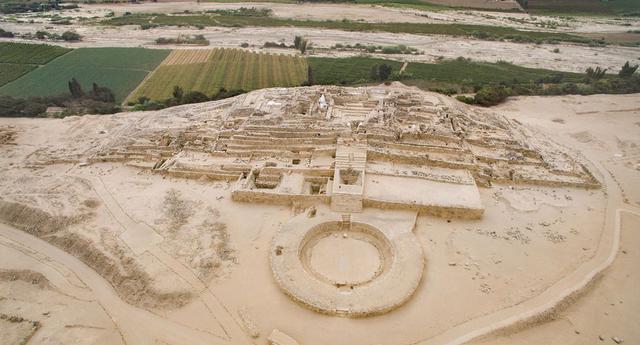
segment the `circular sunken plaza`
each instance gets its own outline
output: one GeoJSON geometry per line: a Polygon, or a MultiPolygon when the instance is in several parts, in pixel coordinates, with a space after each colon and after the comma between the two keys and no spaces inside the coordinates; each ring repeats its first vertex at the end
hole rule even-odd
{"type": "Polygon", "coordinates": [[[362,215],[351,215],[341,219],[335,214],[330,213],[324,216],[320,215],[311,219],[304,215],[299,216],[283,226],[274,238],[271,255],[271,266],[276,280],[281,289],[294,300],[311,309],[322,313],[352,317],[360,317],[384,313],[401,305],[411,297],[420,282],[424,267],[424,255],[408,225],[395,227],[375,218],[362,215]]]}

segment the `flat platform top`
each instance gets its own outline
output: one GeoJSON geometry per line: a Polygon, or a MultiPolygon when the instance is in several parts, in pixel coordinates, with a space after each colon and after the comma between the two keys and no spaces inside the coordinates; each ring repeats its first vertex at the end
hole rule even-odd
{"type": "Polygon", "coordinates": [[[396,203],[411,204],[430,206],[457,207],[473,209],[481,209],[482,205],[478,189],[476,185],[467,185],[441,182],[411,177],[392,176],[373,174],[366,174],[365,179],[364,198],[396,203]]]}

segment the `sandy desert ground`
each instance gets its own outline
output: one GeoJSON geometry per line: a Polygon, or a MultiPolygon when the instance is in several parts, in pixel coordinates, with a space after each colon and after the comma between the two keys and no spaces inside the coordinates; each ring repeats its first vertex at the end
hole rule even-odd
{"type": "MultiPolygon", "coordinates": [[[[189,344],[366,345],[636,344],[640,342],[640,298],[634,289],[640,282],[640,98],[638,94],[509,98],[504,104],[489,108],[469,106],[450,97],[395,83],[357,87],[320,86],[258,90],[225,100],[178,106],[162,110],[50,118],[0,118],[0,333],[7,344],[185,345],[189,344]]],[[[84,39],[78,43],[55,43],[73,47],[160,47],[152,42],[158,37],[203,34],[213,47],[236,47],[245,42],[260,52],[265,41],[291,42],[297,34],[313,41],[316,56],[348,56],[354,53],[328,49],[335,44],[407,45],[425,52],[419,55],[378,55],[385,58],[430,62],[461,56],[488,62],[504,60],[523,66],[578,72],[596,66],[616,71],[627,61],[640,61],[640,47],[513,43],[453,37],[295,28],[150,28],[79,25],[51,26],[44,17],[28,14],[31,23],[0,17],[0,27],[18,33],[76,30],[84,39]]],[[[523,13],[471,11],[434,11],[334,4],[208,3],[162,3],[81,5],[81,9],[59,13],[76,17],[105,16],[109,11],[171,13],[179,11],[268,6],[278,18],[388,22],[479,24],[594,35],[621,34],[640,28],[639,19],[533,17],[523,13]]],[[[293,50],[268,50],[291,55],[293,50]]]]}
{"type": "MultiPolygon", "coordinates": [[[[118,344],[264,344],[275,328],[304,344],[422,344],[460,343],[483,335],[476,344],[531,343],[597,343],[600,335],[608,342],[614,337],[631,344],[640,340],[640,335],[632,324],[638,314],[638,300],[633,291],[640,197],[637,190],[640,100],[636,95],[612,96],[521,98],[478,114],[498,113],[540,140],[557,146],[587,166],[602,186],[596,189],[556,186],[494,184],[477,189],[484,213],[480,220],[421,214],[415,220],[414,234],[426,259],[422,279],[410,299],[398,309],[382,315],[354,319],[318,313],[292,301],[275,283],[269,263],[271,242],[282,226],[292,220],[332,213],[327,206],[257,204],[233,201],[234,183],[155,173],[134,157],[124,161],[86,163],[88,158],[141,138],[163,136],[188,141],[174,160],[198,166],[210,158],[189,148],[189,127],[206,136],[227,123],[237,104],[261,104],[262,90],[230,100],[178,107],[161,111],[49,119],[2,119],[2,193],[0,211],[4,224],[0,228],[2,250],[0,311],[3,334],[37,343],[118,344]]],[[[426,96],[464,111],[477,112],[440,95],[426,96]]],[[[327,263],[329,272],[346,264],[327,263]]],[[[253,158],[236,158],[234,164],[251,162],[253,158]]],[[[369,91],[377,95],[385,87],[369,91]]],[[[356,267],[355,274],[368,274],[356,267]]]]}

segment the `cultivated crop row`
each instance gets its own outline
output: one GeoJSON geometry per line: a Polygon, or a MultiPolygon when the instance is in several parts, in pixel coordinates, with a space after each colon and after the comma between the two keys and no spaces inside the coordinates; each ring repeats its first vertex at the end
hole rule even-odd
{"type": "Polygon", "coordinates": [[[70,51],[70,49],[56,46],[37,44],[26,44],[7,42],[0,42],[0,63],[27,64],[41,65],[45,64],[53,59],[70,51]]]}
{"type": "Polygon", "coordinates": [[[169,57],[170,63],[165,62],[157,68],[149,78],[130,96],[129,100],[135,100],[142,96],[158,100],[169,98],[175,86],[180,86],[185,92],[193,90],[202,92],[208,95],[215,94],[219,89],[224,88],[228,90],[236,89],[251,90],[262,88],[280,86],[284,87],[301,85],[307,80],[307,66],[305,58],[289,55],[253,53],[237,49],[213,49],[209,51],[207,62],[182,63],[182,61],[196,61],[202,58],[203,50],[183,50],[169,57]]]}

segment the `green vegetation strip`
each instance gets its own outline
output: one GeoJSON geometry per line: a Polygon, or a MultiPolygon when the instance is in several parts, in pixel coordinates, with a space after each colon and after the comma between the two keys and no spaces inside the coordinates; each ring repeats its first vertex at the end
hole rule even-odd
{"type": "Polygon", "coordinates": [[[0,87],[35,69],[40,65],[45,64],[53,59],[62,55],[70,51],[70,49],[54,46],[35,44],[25,44],[6,42],[0,42],[0,87]]]}
{"type": "Polygon", "coordinates": [[[0,63],[0,86],[4,85],[37,68],[36,65],[4,63],[0,63]]]}
{"type": "Polygon", "coordinates": [[[222,87],[228,90],[241,89],[247,91],[262,88],[279,86],[286,87],[302,85],[307,79],[307,65],[305,59],[300,57],[289,55],[253,53],[237,49],[213,49],[205,62],[189,63],[190,54],[196,54],[202,50],[181,51],[181,60],[174,64],[162,64],[154,72],[129,98],[129,101],[134,101],[143,96],[153,100],[162,100],[171,98],[174,86],[180,86],[185,92],[198,91],[208,96],[215,95],[222,87]]]}
{"type": "Polygon", "coordinates": [[[101,23],[112,25],[156,25],[189,26],[208,26],[241,27],[253,26],[262,27],[302,27],[332,29],[350,31],[377,31],[395,33],[425,34],[438,34],[456,36],[474,36],[486,39],[511,39],[520,41],[543,42],[561,41],[579,43],[589,43],[593,40],[584,37],[563,33],[540,32],[534,31],[523,31],[508,27],[489,26],[481,25],[452,24],[414,23],[375,23],[344,21],[314,21],[274,18],[269,16],[243,16],[200,13],[201,14],[182,14],[178,15],[156,14],[134,14],[112,18],[101,23]]]}
{"type": "Polygon", "coordinates": [[[371,81],[371,71],[374,65],[384,63],[390,65],[394,71],[398,71],[402,65],[401,62],[383,59],[364,57],[338,58],[327,58],[309,57],[307,60],[312,71],[314,84],[329,85],[342,85],[363,84],[371,81]]]}
{"type": "Polygon", "coordinates": [[[608,0],[610,1],[599,0],[518,0],[528,12],[537,14],[558,15],[584,15],[607,16],[613,15],[628,16],[640,16],[640,1],[636,0],[608,0]]]}
{"type": "Polygon", "coordinates": [[[446,60],[436,64],[414,63],[409,63],[405,71],[406,78],[420,80],[427,83],[431,81],[439,83],[447,83],[469,85],[478,85],[504,83],[512,82],[515,80],[521,82],[533,82],[541,78],[560,75],[566,79],[577,79],[581,77],[581,74],[523,67],[506,62],[491,63],[479,62],[475,62],[468,59],[459,58],[454,60],[446,60]]]}
{"type": "MultiPolygon", "coordinates": [[[[555,77],[560,76],[564,79],[571,80],[576,80],[580,78],[580,74],[522,67],[505,62],[493,63],[474,62],[463,58],[459,58],[455,60],[445,60],[438,63],[409,63],[403,74],[395,77],[405,83],[427,89],[445,85],[459,88],[464,87],[473,87],[514,81],[523,82],[533,82],[543,78],[555,77]]],[[[383,63],[391,66],[393,72],[399,72],[402,62],[366,57],[336,58],[330,58],[308,57],[308,63],[311,68],[315,84],[335,84],[340,85],[361,84],[373,82],[371,71],[374,66],[383,63]]]]}
{"type": "MultiPolygon", "coordinates": [[[[90,88],[93,83],[110,88],[114,93],[117,101],[122,101],[144,78],[151,71],[168,55],[169,50],[163,50],[136,48],[80,48],[72,51],[40,67],[5,85],[0,88],[0,95],[6,95],[15,97],[50,96],[64,93],[68,93],[68,81],[75,77],[84,88],[90,88]]],[[[34,49],[26,46],[25,50],[34,49]]]]}
{"type": "Polygon", "coordinates": [[[53,59],[70,51],[71,49],[55,46],[39,44],[27,44],[7,42],[0,42],[0,63],[25,64],[30,64],[41,65],[45,64],[53,59]]]}

